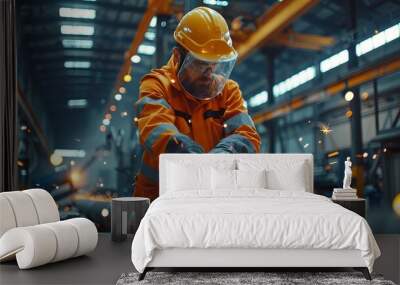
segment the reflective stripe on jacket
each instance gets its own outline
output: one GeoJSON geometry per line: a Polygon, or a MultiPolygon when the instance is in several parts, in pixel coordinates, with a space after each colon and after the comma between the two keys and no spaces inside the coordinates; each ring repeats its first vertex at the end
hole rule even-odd
{"type": "Polygon", "coordinates": [[[228,80],[221,94],[212,100],[206,101],[201,101],[194,98],[183,89],[176,76],[177,62],[172,54],[168,64],[159,69],[154,69],[142,78],[139,93],[139,100],[135,103],[140,144],[144,147],[144,151],[139,172],[136,178],[136,185],[134,195],[155,199],[158,195],[158,157],[162,153],[175,151],[169,147],[182,138],[189,144],[191,143],[200,145],[204,151],[242,153],[255,153],[260,151],[260,137],[255,128],[253,121],[247,112],[238,84],[232,80],[228,80]]]}

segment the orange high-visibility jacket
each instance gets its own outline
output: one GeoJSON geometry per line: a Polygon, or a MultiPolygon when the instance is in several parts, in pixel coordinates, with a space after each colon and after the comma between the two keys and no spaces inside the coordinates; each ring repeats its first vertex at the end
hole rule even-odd
{"type": "MultiPolygon", "coordinates": [[[[221,94],[213,99],[208,101],[198,100],[194,98],[184,90],[177,78],[178,63],[173,54],[167,64],[159,69],[154,69],[141,79],[139,98],[135,105],[136,109],[140,145],[144,148],[140,169],[135,179],[135,186],[134,195],[154,199],[158,197],[158,158],[161,153],[176,152],[176,146],[181,142],[190,149],[191,145],[196,146],[200,145],[206,153],[210,151],[214,152],[239,153],[255,153],[260,151],[260,137],[255,128],[254,123],[243,104],[244,102],[238,84],[232,80],[228,80],[221,94]]],[[[200,148],[192,147],[196,150],[200,148]]]]}

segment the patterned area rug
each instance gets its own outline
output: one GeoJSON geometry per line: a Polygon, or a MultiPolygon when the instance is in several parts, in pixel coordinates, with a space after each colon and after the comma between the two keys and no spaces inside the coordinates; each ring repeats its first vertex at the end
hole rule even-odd
{"type": "Polygon", "coordinates": [[[159,285],[168,284],[176,285],[197,284],[229,285],[236,284],[274,284],[285,285],[304,284],[353,285],[363,284],[396,285],[392,281],[384,280],[382,276],[378,275],[372,275],[373,281],[366,280],[360,272],[148,272],[144,280],[138,281],[139,273],[134,273],[122,274],[116,285],[129,285],[138,284],[142,285],[149,284],[155,284],[159,285]]]}

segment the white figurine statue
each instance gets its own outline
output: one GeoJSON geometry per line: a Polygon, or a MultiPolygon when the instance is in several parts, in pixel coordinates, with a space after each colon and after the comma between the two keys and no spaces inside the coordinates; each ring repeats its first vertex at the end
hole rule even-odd
{"type": "Polygon", "coordinates": [[[351,186],[352,172],[351,165],[352,167],[352,162],[350,161],[350,157],[347,157],[347,160],[343,163],[345,163],[345,167],[343,183],[343,189],[352,189],[351,186]]]}

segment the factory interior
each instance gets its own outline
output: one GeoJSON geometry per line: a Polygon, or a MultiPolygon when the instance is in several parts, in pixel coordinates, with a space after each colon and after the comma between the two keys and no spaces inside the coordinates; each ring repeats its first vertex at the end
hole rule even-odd
{"type": "MultiPolygon", "coordinates": [[[[141,79],[152,70],[166,64],[176,44],[173,34],[182,16],[195,7],[204,6],[217,10],[226,20],[238,58],[229,78],[239,83],[243,101],[261,139],[260,153],[311,153],[314,158],[314,193],[331,197],[334,188],[342,186],[346,158],[351,157],[353,174],[352,183],[359,197],[366,199],[367,220],[374,234],[386,237],[396,236],[394,263],[400,266],[400,125],[400,0],[300,0],[98,0],[5,0],[13,5],[2,7],[2,72],[15,73],[15,77],[2,76],[0,87],[2,174],[0,191],[45,188],[57,202],[61,220],[84,216],[94,222],[99,232],[111,232],[111,213],[110,202],[112,198],[134,196],[136,176],[141,166],[143,147],[140,143],[135,104],[138,100],[141,79]],[[7,12],[14,13],[15,19],[7,18],[7,12]],[[15,25],[7,25],[6,21],[15,21],[15,25]]],[[[400,281],[398,266],[390,274],[393,281],[400,281]]]]}

